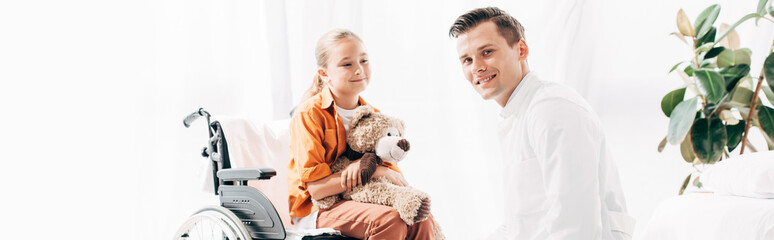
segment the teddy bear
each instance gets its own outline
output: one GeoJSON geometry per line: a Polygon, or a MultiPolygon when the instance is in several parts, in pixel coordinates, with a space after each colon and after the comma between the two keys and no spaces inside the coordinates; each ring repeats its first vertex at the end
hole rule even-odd
{"type": "MultiPolygon", "coordinates": [[[[359,173],[364,183],[340,194],[327,197],[319,200],[312,200],[314,205],[321,209],[328,209],[341,199],[390,206],[394,208],[406,224],[411,225],[419,221],[418,210],[424,205],[430,203],[429,194],[408,186],[396,186],[383,177],[371,178],[377,167],[385,161],[393,163],[397,163],[403,159],[410,148],[410,144],[403,136],[405,129],[403,121],[374,111],[370,106],[359,106],[355,111],[349,124],[349,128],[346,139],[348,149],[334,163],[331,167],[331,171],[335,173],[343,170],[353,161],[361,159],[359,173]]],[[[435,221],[436,239],[444,239],[436,222],[435,221]]]]}

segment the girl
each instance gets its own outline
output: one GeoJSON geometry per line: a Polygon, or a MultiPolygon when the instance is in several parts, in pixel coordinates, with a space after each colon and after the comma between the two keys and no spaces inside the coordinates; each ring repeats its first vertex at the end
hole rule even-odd
{"type": "MultiPolygon", "coordinates": [[[[311,199],[318,199],[337,194],[363,183],[365,179],[359,179],[358,169],[360,161],[356,161],[340,172],[332,173],[329,166],[346,150],[345,136],[354,109],[358,106],[368,104],[358,95],[367,88],[370,78],[370,69],[367,55],[362,40],[349,30],[332,30],[318,40],[315,53],[318,69],[312,85],[303,98],[302,102],[296,109],[290,124],[290,151],[291,157],[288,174],[290,215],[295,226],[300,229],[331,228],[341,231],[344,235],[361,239],[432,239],[434,226],[429,211],[429,202],[421,207],[418,220],[423,220],[408,227],[393,208],[387,206],[349,201],[340,201],[329,209],[321,210],[313,205],[311,199]]],[[[386,162],[377,168],[372,177],[385,177],[395,184],[403,186],[408,185],[396,166],[386,162]]]]}

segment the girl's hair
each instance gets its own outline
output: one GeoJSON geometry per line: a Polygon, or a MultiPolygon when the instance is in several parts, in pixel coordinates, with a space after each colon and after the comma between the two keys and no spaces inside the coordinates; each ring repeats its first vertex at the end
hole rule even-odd
{"type": "MultiPolygon", "coordinates": [[[[363,41],[351,31],[344,29],[334,29],[323,35],[318,41],[315,50],[315,54],[317,67],[323,68],[327,66],[330,56],[330,52],[341,40],[348,39],[355,39],[361,42],[363,41]]],[[[305,92],[301,99],[302,102],[315,95],[321,91],[325,84],[321,77],[315,72],[312,84],[305,92]]]]}

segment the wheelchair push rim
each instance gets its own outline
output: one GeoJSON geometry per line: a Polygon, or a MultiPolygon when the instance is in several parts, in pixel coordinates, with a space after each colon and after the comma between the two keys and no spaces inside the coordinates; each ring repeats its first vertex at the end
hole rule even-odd
{"type": "Polygon", "coordinates": [[[248,240],[252,239],[249,233],[236,215],[227,209],[219,206],[208,206],[198,211],[188,218],[184,224],[177,231],[173,239],[178,240],[222,240],[226,239],[233,240],[248,240]]]}

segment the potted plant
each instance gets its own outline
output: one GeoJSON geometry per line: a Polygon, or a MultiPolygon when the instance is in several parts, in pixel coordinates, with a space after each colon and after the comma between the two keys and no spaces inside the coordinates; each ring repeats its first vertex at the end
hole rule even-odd
{"type": "MultiPolygon", "coordinates": [[[[770,149],[774,149],[774,108],[766,105],[760,92],[763,91],[769,106],[774,102],[774,42],[764,55],[766,56],[761,70],[750,68],[752,52],[749,48],[740,48],[738,35],[734,29],[748,20],[755,19],[756,26],[760,20],[774,22],[774,7],[765,0],[759,0],[756,11],[746,15],[732,25],[713,26],[722,8],[717,4],[710,6],[700,13],[692,25],[682,8],[677,12],[677,27],[679,31],[672,33],[685,43],[693,53],[690,59],[676,64],[670,69],[670,73],[677,71],[685,82],[683,86],[666,94],[661,101],[662,112],[669,118],[668,134],[658,146],[658,152],[662,151],[667,143],[680,146],[680,151],[684,160],[694,166],[701,164],[712,164],[727,157],[737,148],[742,155],[746,148],[756,151],[747,139],[750,128],[761,130],[770,149]]],[[[681,195],[690,180],[691,174],[685,180],[680,190],[681,195]]]]}

